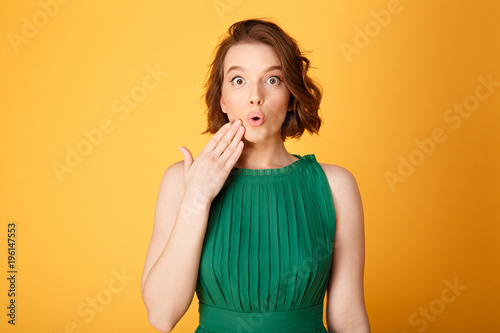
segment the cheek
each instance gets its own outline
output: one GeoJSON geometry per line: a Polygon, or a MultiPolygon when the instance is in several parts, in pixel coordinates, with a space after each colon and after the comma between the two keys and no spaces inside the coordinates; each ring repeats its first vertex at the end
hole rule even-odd
{"type": "Polygon", "coordinates": [[[290,93],[288,90],[284,90],[286,91],[281,91],[280,93],[275,95],[274,103],[276,107],[280,107],[278,108],[283,109],[286,111],[288,110],[288,106],[291,94],[290,93]]]}
{"type": "Polygon", "coordinates": [[[291,94],[289,90],[287,89],[289,88],[285,88],[284,99],[286,104],[288,104],[289,100],[290,100],[291,94]]]}
{"type": "Polygon", "coordinates": [[[222,98],[223,98],[226,109],[227,112],[231,112],[235,107],[236,106],[242,102],[242,98],[238,95],[236,91],[227,89],[222,88],[222,98]]]}
{"type": "Polygon", "coordinates": [[[241,99],[237,98],[234,94],[227,94],[225,97],[226,104],[229,109],[229,111],[233,110],[231,109],[238,105],[238,103],[241,103],[241,99]]]}

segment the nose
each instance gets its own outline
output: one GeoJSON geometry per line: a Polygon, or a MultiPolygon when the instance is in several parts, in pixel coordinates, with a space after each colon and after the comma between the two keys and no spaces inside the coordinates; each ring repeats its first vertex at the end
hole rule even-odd
{"type": "Polygon", "coordinates": [[[260,105],[264,103],[264,98],[262,94],[261,90],[258,84],[253,84],[250,91],[249,102],[252,105],[260,105]]]}

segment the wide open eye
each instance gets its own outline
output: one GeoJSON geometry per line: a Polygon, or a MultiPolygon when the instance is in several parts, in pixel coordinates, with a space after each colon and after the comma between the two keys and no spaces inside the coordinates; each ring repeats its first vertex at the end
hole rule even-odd
{"type": "Polygon", "coordinates": [[[278,85],[283,81],[277,76],[272,76],[268,78],[267,82],[271,84],[272,85],[278,85]]]}
{"type": "Polygon", "coordinates": [[[244,79],[239,76],[237,76],[230,80],[232,81],[229,82],[234,82],[232,83],[236,85],[239,86],[245,83],[244,79]]]}

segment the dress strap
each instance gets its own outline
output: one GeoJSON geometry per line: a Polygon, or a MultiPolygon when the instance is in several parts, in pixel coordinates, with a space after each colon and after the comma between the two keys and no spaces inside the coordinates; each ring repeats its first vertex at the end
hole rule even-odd
{"type": "Polygon", "coordinates": [[[319,329],[324,329],[323,320],[323,303],[318,304],[310,307],[300,309],[283,311],[269,312],[240,312],[232,311],[211,306],[199,302],[200,324],[200,328],[208,331],[220,333],[246,333],[253,332],[266,333],[287,332],[291,333],[308,332],[319,329]]]}

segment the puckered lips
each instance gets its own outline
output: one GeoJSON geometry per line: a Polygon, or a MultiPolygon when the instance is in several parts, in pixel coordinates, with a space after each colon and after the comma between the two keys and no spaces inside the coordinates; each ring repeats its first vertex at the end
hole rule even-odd
{"type": "Polygon", "coordinates": [[[261,112],[257,110],[250,112],[247,116],[247,121],[249,124],[250,125],[256,127],[260,126],[264,123],[265,117],[265,115],[261,112]]]}

